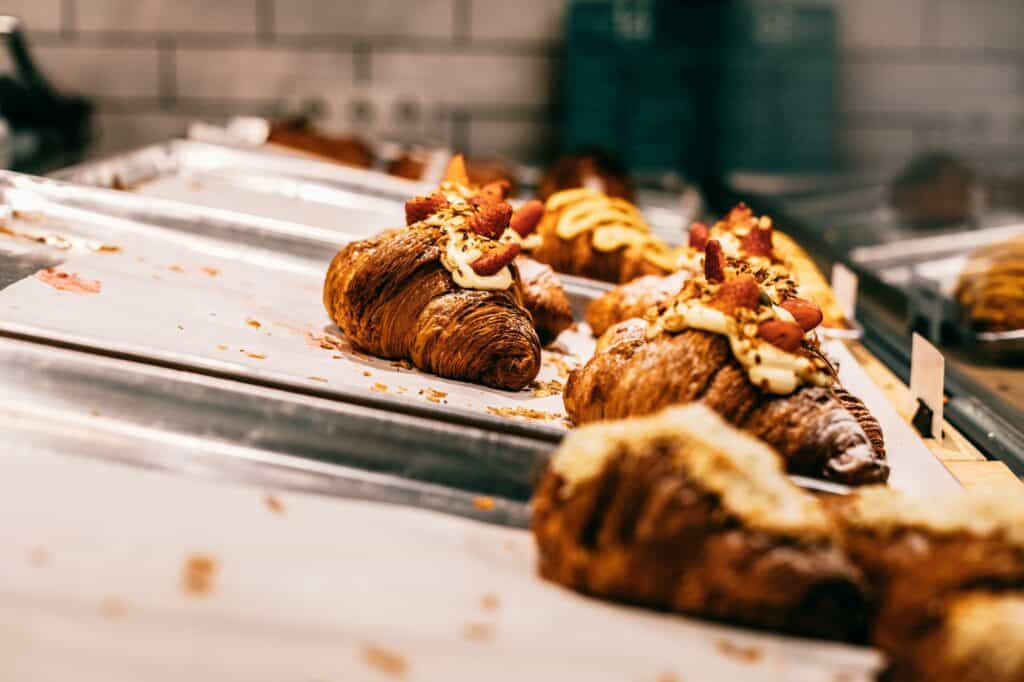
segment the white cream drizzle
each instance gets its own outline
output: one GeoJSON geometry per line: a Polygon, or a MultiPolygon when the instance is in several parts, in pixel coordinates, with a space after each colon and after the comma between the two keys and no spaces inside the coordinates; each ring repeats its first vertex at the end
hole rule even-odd
{"type": "MultiPolygon", "coordinates": [[[[697,300],[683,300],[676,303],[665,311],[648,329],[648,337],[652,338],[663,330],[673,333],[692,328],[727,336],[733,356],[746,370],[751,383],[770,393],[783,395],[791,393],[802,383],[828,387],[832,382],[832,377],[823,369],[818,367],[807,357],[785,351],[757,337],[757,325],[752,323],[742,324],[732,317],[697,300]]],[[[776,318],[793,320],[791,313],[773,305],[776,318]]]]}

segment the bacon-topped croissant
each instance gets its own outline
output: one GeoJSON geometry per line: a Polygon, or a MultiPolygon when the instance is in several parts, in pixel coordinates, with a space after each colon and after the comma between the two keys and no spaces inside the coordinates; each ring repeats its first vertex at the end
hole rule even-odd
{"type": "Polygon", "coordinates": [[[440,190],[426,197],[418,197],[406,203],[406,228],[346,245],[335,257],[327,273],[323,293],[326,310],[356,349],[382,358],[405,358],[419,369],[447,378],[469,381],[511,391],[526,387],[537,375],[541,364],[541,345],[530,313],[524,306],[521,278],[514,260],[541,217],[542,207],[534,201],[515,211],[505,200],[506,185],[497,182],[476,191],[469,187],[461,157],[456,157],[440,190]]]}
{"type": "Polygon", "coordinates": [[[713,240],[707,243],[704,274],[690,278],[676,297],[649,312],[646,319],[631,319],[612,327],[599,339],[595,355],[585,366],[570,373],[563,398],[569,416],[576,424],[652,413],[668,405],[701,401],[737,426],[767,441],[786,459],[788,471],[849,484],[862,484],[887,480],[888,472],[880,428],[858,399],[839,388],[834,371],[819,350],[816,336],[808,333],[821,322],[822,314],[817,305],[795,296],[796,284],[776,269],[753,270],[747,261],[725,261],[720,243],[713,240]]]}
{"type": "Polygon", "coordinates": [[[771,219],[766,216],[756,217],[747,206],[741,203],[710,228],[698,222],[690,226],[688,247],[676,250],[675,273],[669,276],[647,276],[625,282],[592,303],[586,314],[587,321],[595,335],[601,335],[613,324],[634,317],[642,316],[648,307],[662,304],[674,295],[685,278],[701,270],[702,254],[709,239],[720,242],[727,260],[746,260],[755,268],[779,268],[790,273],[798,285],[801,296],[815,303],[822,310],[824,327],[844,327],[844,315],[827,282],[807,253],[789,236],[775,229],[771,219]]]}

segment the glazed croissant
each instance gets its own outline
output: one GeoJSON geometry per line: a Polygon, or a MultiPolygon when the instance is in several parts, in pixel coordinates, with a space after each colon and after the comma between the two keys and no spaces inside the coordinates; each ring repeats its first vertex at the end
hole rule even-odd
{"type": "Polygon", "coordinates": [[[581,188],[557,192],[546,200],[544,217],[537,228],[541,243],[531,251],[531,256],[561,272],[617,283],[648,274],[667,274],[674,269],[675,251],[653,236],[636,207],[624,199],[610,197],[591,189],[581,188]]]}
{"type": "Polygon", "coordinates": [[[420,369],[442,377],[479,383],[496,388],[519,391],[536,378],[541,363],[540,342],[531,315],[524,305],[522,282],[513,258],[521,251],[519,232],[528,233],[539,218],[535,207],[514,214],[499,188],[492,188],[497,196],[489,194],[488,188],[475,193],[467,186],[464,170],[442,185],[442,192],[409,201],[406,206],[408,228],[346,245],[333,259],[324,282],[323,301],[328,312],[355,348],[377,357],[406,359],[420,369]]]}

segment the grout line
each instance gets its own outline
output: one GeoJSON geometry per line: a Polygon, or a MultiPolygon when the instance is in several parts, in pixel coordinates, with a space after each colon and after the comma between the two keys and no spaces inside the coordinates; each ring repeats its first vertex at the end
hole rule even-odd
{"type": "Polygon", "coordinates": [[[78,16],[75,0],[62,0],[61,5],[61,24],[60,35],[63,41],[75,36],[77,32],[78,16]]]}
{"type": "Polygon", "coordinates": [[[355,45],[352,50],[353,60],[353,76],[354,84],[359,85],[365,85],[370,83],[372,79],[372,47],[367,43],[363,42],[355,45]]]}
{"type": "Polygon", "coordinates": [[[255,0],[256,25],[257,33],[263,41],[269,43],[274,42],[275,34],[275,20],[273,0],[255,0]]]}
{"type": "Polygon", "coordinates": [[[472,7],[471,0],[455,0],[453,7],[453,42],[455,45],[464,46],[472,43],[471,27],[472,21],[472,7]]]}
{"type": "Polygon", "coordinates": [[[173,108],[177,100],[177,76],[176,72],[177,60],[177,50],[173,38],[162,38],[159,43],[158,64],[158,86],[159,98],[162,109],[173,108]]]}

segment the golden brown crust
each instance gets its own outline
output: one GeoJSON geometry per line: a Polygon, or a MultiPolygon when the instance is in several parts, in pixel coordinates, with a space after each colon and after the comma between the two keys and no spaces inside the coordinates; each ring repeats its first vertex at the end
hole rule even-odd
{"type": "MultiPolygon", "coordinates": [[[[785,458],[788,471],[854,485],[886,481],[889,469],[882,452],[877,452],[859,421],[871,418],[864,412],[859,420],[830,389],[806,385],[786,396],[764,393],[749,382],[746,372],[733,358],[726,338],[720,335],[690,329],[677,334],[661,334],[648,341],[645,321],[633,319],[612,327],[599,341],[594,357],[583,367],[570,373],[563,399],[570,418],[577,424],[653,413],[669,405],[701,401],[735,425],[765,440],[785,458]]],[[[856,398],[846,395],[845,404],[853,404],[856,398]]]]}
{"type": "Polygon", "coordinates": [[[574,321],[569,300],[552,268],[525,256],[518,256],[516,262],[522,283],[523,303],[533,318],[535,328],[543,345],[553,341],[563,331],[572,326],[574,321]]]}
{"type": "Polygon", "coordinates": [[[960,275],[953,295],[965,311],[969,325],[980,331],[1010,331],[1024,328],[1024,236],[985,247],[973,254],[960,275]]]}
{"type": "MultiPolygon", "coordinates": [[[[948,640],[958,619],[955,603],[973,591],[982,590],[1020,600],[1024,583],[1024,534],[1020,530],[1024,521],[1024,507],[1015,493],[1001,499],[991,491],[980,493],[967,492],[941,499],[916,499],[888,489],[870,488],[852,498],[841,501],[833,507],[846,552],[863,571],[879,604],[871,639],[896,662],[893,679],[971,679],[952,677],[913,677],[907,672],[925,669],[927,656],[948,661],[954,642],[948,640]]],[[[960,637],[958,643],[973,651],[980,645],[960,637]]],[[[1015,677],[993,676],[985,680],[1020,679],[1015,677]]],[[[974,616],[986,617],[983,610],[974,616]]],[[[1024,671],[1023,656],[1019,670],[1024,671]]]]}
{"type": "Polygon", "coordinates": [[[660,305],[679,292],[684,282],[691,276],[688,271],[681,271],[668,276],[654,275],[647,275],[616,287],[591,303],[586,312],[586,320],[595,336],[600,336],[612,326],[627,319],[642,317],[649,308],[660,305]]]}
{"type": "Polygon", "coordinates": [[[356,348],[379,357],[408,359],[418,368],[446,378],[464,380],[513,391],[526,387],[540,370],[540,343],[528,311],[523,307],[518,275],[514,272],[516,283],[506,291],[469,290],[458,286],[440,262],[440,228],[414,227],[346,245],[334,258],[326,276],[323,298],[326,310],[356,348]]]}
{"type": "MultiPolygon", "coordinates": [[[[788,484],[772,452],[750,452],[768,458],[754,475],[742,460],[731,462],[732,453],[743,444],[732,437],[717,447],[703,434],[682,432],[677,439],[663,426],[650,439],[640,438],[624,423],[621,442],[613,440],[612,452],[595,464],[597,470],[568,485],[558,458],[581,443],[564,444],[539,486],[533,500],[532,528],[539,548],[540,572],[544,577],[589,594],[742,624],[825,638],[860,640],[864,633],[866,609],[861,575],[836,546],[834,530],[813,499],[788,484]],[[763,524],[736,510],[709,479],[721,466],[735,479],[730,495],[758,494],[763,485],[769,497],[791,488],[780,503],[806,511],[806,522],[787,513],[779,528],[767,518],[763,524]],[[704,466],[689,466],[698,456],[704,466]]],[[[667,412],[662,415],[668,427],[684,414],[667,412]]],[[[701,423],[718,420],[705,410],[701,423]]]]}

